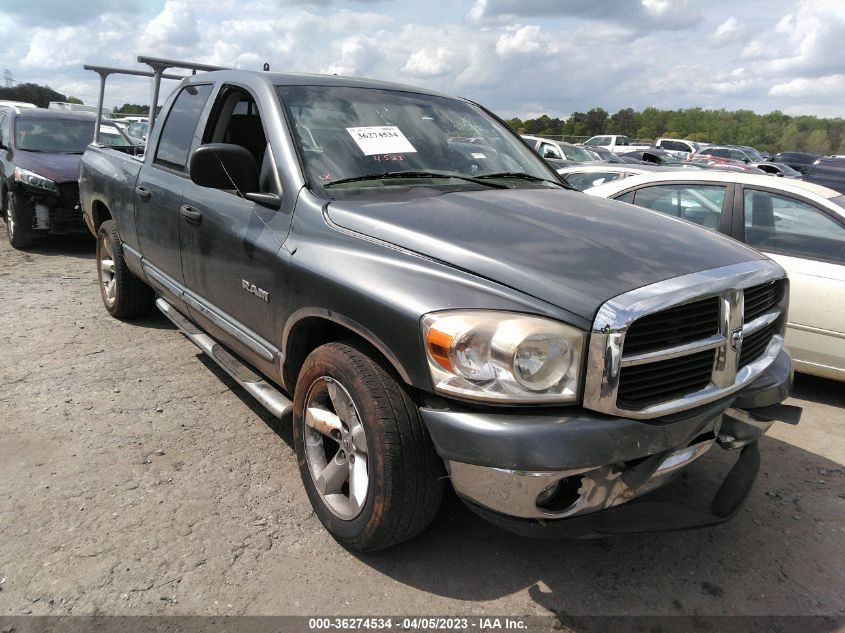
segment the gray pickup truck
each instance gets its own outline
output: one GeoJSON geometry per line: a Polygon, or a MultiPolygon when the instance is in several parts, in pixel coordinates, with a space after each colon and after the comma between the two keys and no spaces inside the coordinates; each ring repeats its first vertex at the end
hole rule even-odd
{"type": "Polygon", "coordinates": [[[705,526],[728,520],[740,508],[760,467],[757,441],[775,420],[796,422],[799,412],[780,404],[792,386],[792,361],[783,346],[789,284],[780,266],[738,242],[662,214],[574,192],[498,117],[469,101],[401,85],[343,77],[221,70],[186,77],[166,101],[141,159],[92,143],[81,160],[80,191],[86,224],[97,237],[97,273],[106,310],[117,319],[139,316],[155,304],[185,335],[275,415],[291,419],[302,481],[318,517],[337,540],[350,549],[375,551],[413,537],[433,520],[447,482],[476,513],[519,534],[568,537],[705,526]],[[661,486],[715,445],[737,451],[738,459],[713,498],[703,490],[691,507],[670,508],[640,496],[661,486]]]}

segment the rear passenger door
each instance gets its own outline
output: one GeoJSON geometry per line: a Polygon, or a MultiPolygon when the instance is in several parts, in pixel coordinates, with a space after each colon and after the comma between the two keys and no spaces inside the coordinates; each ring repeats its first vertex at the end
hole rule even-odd
{"type": "Polygon", "coordinates": [[[153,268],[152,281],[160,288],[170,291],[175,283],[177,289],[184,281],[182,270],[179,239],[180,217],[179,212],[183,191],[188,183],[187,164],[196,129],[211,92],[212,84],[188,85],[181,89],[166,116],[156,145],[141,170],[136,184],[135,195],[136,224],[139,243],[146,265],[153,268]]]}
{"type": "Polygon", "coordinates": [[[790,302],[787,344],[794,355],[800,369],[802,363],[845,370],[845,294],[842,289],[845,282],[845,223],[833,214],[802,199],[777,192],[758,189],[744,188],[739,214],[742,222],[738,227],[736,237],[773,258],[788,272],[790,283],[790,302]]]}

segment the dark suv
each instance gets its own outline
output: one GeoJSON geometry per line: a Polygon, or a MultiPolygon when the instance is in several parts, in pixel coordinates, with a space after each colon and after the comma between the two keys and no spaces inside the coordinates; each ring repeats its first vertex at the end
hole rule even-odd
{"type": "Polygon", "coordinates": [[[30,247],[38,235],[84,233],[85,229],[79,204],[78,178],[80,157],[93,138],[95,121],[92,115],[53,110],[5,108],[0,110],[0,202],[9,240],[14,248],[30,247]]]}

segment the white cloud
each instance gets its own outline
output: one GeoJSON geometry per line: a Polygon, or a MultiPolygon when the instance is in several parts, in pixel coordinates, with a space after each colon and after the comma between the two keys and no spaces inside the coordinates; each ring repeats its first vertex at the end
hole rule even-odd
{"type": "Polygon", "coordinates": [[[798,78],[772,86],[768,92],[769,96],[778,97],[792,97],[804,99],[812,97],[823,97],[833,99],[845,100],[845,74],[835,74],[811,79],[805,78],[798,78]]]}
{"type": "Polygon", "coordinates": [[[447,60],[452,56],[449,48],[440,47],[432,51],[427,49],[417,51],[411,54],[402,70],[412,76],[423,78],[439,77],[447,74],[451,72],[453,68],[452,64],[447,60]]]}
{"type": "Polygon", "coordinates": [[[540,50],[542,46],[541,42],[540,27],[535,25],[520,26],[518,25],[501,34],[496,44],[496,51],[500,57],[507,57],[515,55],[531,53],[540,50]]]}
{"type": "Polygon", "coordinates": [[[726,44],[739,42],[745,38],[746,34],[746,29],[735,17],[729,17],[717,27],[714,33],[714,40],[720,44],[726,44]]]}

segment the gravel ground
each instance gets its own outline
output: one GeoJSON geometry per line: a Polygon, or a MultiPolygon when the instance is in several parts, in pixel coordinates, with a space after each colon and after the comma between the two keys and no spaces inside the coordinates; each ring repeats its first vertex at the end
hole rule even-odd
{"type": "MultiPolygon", "coordinates": [[[[101,306],[94,272],[93,241],[55,240],[27,252],[13,251],[3,239],[0,251],[0,407],[0,614],[491,614],[840,615],[845,613],[845,391],[841,383],[799,376],[793,402],[806,408],[799,427],[777,426],[761,443],[763,468],[748,503],[735,520],[717,529],[572,542],[537,542],[511,536],[483,523],[450,494],[431,529],[413,541],[374,556],[352,555],[332,541],[313,514],[299,480],[288,421],[275,421],[160,316],[129,324],[110,319],[101,306]]],[[[711,486],[731,463],[725,451],[713,450],[678,484],[690,490],[711,486]]]]}

